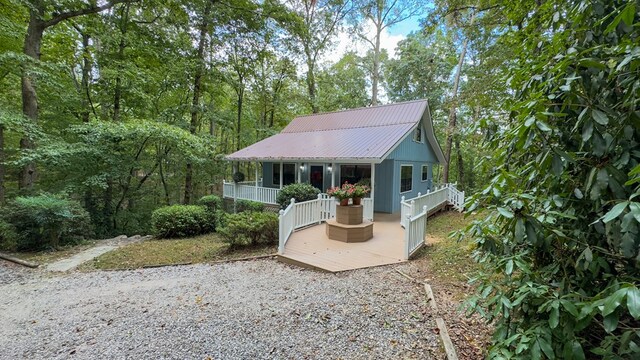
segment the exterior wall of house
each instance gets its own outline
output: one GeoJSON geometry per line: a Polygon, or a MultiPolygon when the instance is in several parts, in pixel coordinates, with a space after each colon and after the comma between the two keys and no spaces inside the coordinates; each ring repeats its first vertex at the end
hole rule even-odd
{"type": "MultiPolygon", "coordinates": [[[[388,204],[382,204],[379,206],[390,209],[390,213],[395,213],[400,211],[400,203],[402,196],[408,199],[417,196],[419,192],[423,194],[432,188],[433,180],[433,166],[439,163],[433,149],[427,140],[422,128],[422,142],[415,142],[413,134],[409,134],[388,157],[386,161],[393,161],[393,179],[391,187],[385,190],[380,189],[380,186],[376,191],[376,198],[379,190],[388,192],[390,198],[383,200],[391,202],[388,204]],[[412,187],[410,191],[400,193],[400,185],[401,165],[412,165],[412,187]],[[428,165],[428,180],[422,181],[422,165],[428,165]]],[[[376,204],[376,211],[378,208],[378,204],[376,204]]]]}
{"type": "MultiPolygon", "coordinates": [[[[387,158],[381,163],[376,165],[375,174],[375,193],[374,208],[375,212],[394,213],[399,212],[401,197],[410,198],[416,197],[418,193],[424,193],[432,188],[433,180],[433,167],[438,164],[437,158],[422,129],[422,142],[414,141],[413,134],[409,134],[387,158]],[[410,191],[401,193],[400,183],[401,165],[412,165],[412,187],[410,191]],[[422,165],[428,165],[428,179],[422,182],[422,165]]],[[[331,173],[327,168],[327,164],[317,163],[304,163],[304,170],[301,178],[301,182],[310,182],[310,165],[324,165],[323,188],[322,193],[331,187],[331,173]]],[[[263,167],[263,186],[268,187],[279,188],[279,183],[273,184],[273,166],[279,166],[279,163],[264,162],[263,167]]],[[[335,175],[335,185],[340,185],[340,164],[336,164],[334,169],[335,175]]]]}

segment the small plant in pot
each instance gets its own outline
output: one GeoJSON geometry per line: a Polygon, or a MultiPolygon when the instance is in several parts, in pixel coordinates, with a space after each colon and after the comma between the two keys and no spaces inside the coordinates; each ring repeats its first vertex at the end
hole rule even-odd
{"type": "Polygon", "coordinates": [[[239,172],[235,172],[232,177],[234,182],[237,183],[239,183],[245,180],[245,176],[244,173],[237,171],[239,172]]]}
{"type": "Polygon", "coordinates": [[[353,196],[355,189],[353,185],[346,182],[340,187],[334,187],[327,190],[327,194],[336,198],[340,201],[341,206],[349,206],[349,199],[353,198],[353,196]]]}
{"type": "Polygon", "coordinates": [[[365,185],[354,185],[353,188],[353,204],[356,205],[360,205],[361,203],[361,199],[367,195],[368,193],[369,195],[370,190],[369,186],[365,185]]]}

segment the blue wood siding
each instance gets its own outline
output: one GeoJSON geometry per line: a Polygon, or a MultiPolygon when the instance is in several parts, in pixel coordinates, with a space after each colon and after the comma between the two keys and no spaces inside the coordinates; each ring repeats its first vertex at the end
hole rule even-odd
{"type": "Polygon", "coordinates": [[[393,212],[393,194],[392,190],[394,187],[395,178],[391,175],[394,173],[394,161],[388,159],[376,165],[375,173],[374,206],[374,211],[378,212],[391,213],[393,212]]]}
{"type": "Polygon", "coordinates": [[[437,163],[438,161],[436,156],[424,133],[424,129],[422,129],[423,134],[422,136],[423,142],[420,143],[413,141],[413,132],[406,137],[388,157],[390,159],[394,159],[419,161],[437,163]]]}

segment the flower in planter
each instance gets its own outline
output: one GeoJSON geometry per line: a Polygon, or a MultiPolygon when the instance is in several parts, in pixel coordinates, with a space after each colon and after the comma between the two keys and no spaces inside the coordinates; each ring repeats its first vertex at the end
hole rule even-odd
{"type": "Polygon", "coordinates": [[[366,195],[370,193],[370,189],[369,186],[365,185],[356,185],[354,186],[353,197],[358,198],[362,198],[366,196],[366,195]]]}

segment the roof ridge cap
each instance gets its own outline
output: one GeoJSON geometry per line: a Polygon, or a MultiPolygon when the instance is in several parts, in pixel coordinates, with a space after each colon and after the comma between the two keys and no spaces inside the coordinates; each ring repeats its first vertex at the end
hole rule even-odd
{"type": "Polygon", "coordinates": [[[325,129],[318,129],[299,131],[286,131],[285,133],[286,128],[282,130],[279,134],[283,134],[284,133],[288,134],[299,133],[309,133],[313,132],[332,131],[344,130],[353,129],[372,128],[379,127],[385,127],[402,125],[407,124],[412,124],[419,123],[420,119],[413,121],[402,122],[391,124],[375,125],[363,126],[353,127],[349,127],[345,128],[345,127],[325,129]]]}
{"type": "Polygon", "coordinates": [[[394,106],[417,102],[426,102],[428,99],[419,99],[415,100],[410,100],[396,103],[384,104],[373,106],[367,106],[356,108],[340,110],[331,111],[315,113],[309,114],[297,115],[292,121],[298,118],[302,118],[320,115],[340,113],[368,109],[380,108],[385,107],[394,106]]]}

